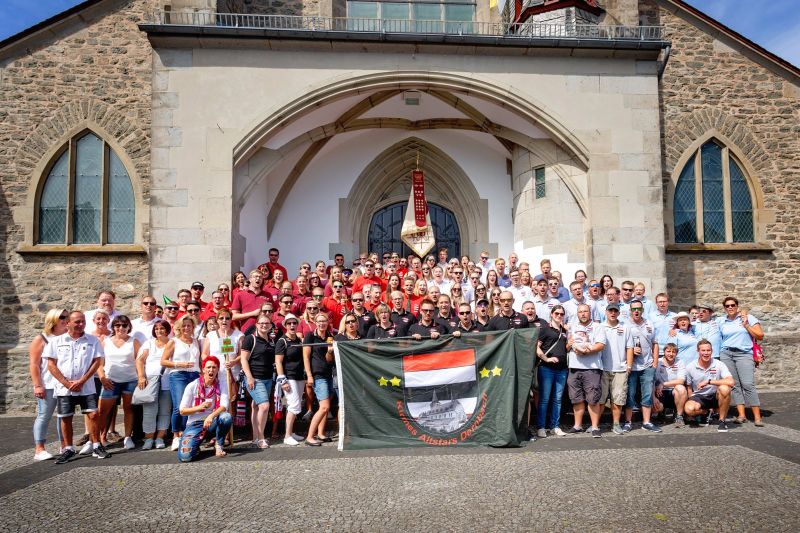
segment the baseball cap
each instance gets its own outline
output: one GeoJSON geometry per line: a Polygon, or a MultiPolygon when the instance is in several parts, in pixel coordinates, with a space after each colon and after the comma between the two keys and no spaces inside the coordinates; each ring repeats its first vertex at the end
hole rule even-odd
{"type": "Polygon", "coordinates": [[[703,303],[696,306],[700,309],[705,309],[713,313],[714,311],[713,307],[705,303],[703,303]]]}
{"type": "Polygon", "coordinates": [[[618,311],[620,310],[620,306],[619,305],[615,303],[610,303],[606,308],[606,310],[614,310],[618,311]]]}
{"type": "Polygon", "coordinates": [[[204,284],[203,283],[199,281],[196,281],[192,283],[191,288],[204,288],[204,284]]]}

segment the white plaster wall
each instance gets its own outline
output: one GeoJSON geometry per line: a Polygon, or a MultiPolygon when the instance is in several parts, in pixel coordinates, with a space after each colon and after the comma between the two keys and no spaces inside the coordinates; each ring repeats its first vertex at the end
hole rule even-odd
{"type": "Polygon", "coordinates": [[[267,239],[266,214],[288,170],[284,164],[270,174],[250,196],[241,213],[240,233],[246,240],[244,268],[249,269],[265,261],[267,248],[274,246],[281,250],[281,262],[292,272],[302,261],[329,260],[329,244],[339,241],[338,210],[338,199],[347,197],[352,186],[364,168],[385,149],[410,136],[418,137],[438,147],[460,164],[473,183],[481,198],[489,201],[489,233],[491,242],[497,242],[500,250],[507,254],[512,248],[513,228],[510,211],[511,201],[510,179],[506,172],[506,157],[492,137],[482,133],[439,130],[409,132],[401,130],[383,129],[346,133],[333,138],[306,169],[291,191],[280,210],[271,239],[267,239]]]}

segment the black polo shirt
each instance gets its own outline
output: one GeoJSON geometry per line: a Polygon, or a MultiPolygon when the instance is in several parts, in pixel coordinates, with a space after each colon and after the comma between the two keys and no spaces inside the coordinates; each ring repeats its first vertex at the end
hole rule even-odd
{"type": "Polygon", "coordinates": [[[417,322],[416,316],[407,311],[405,311],[401,314],[395,311],[391,313],[391,319],[397,330],[397,336],[407,336],[410,326],[417,322]]]}
{"type": "Polygon", "coordinates": [[[514,311],[510,317],[506,317],[501,313],[491,318],[486,328],[486,331],[500,331],[512,329],[520,329],[529,327],[529,323],[526,316],[518,312],[514,311]]]}

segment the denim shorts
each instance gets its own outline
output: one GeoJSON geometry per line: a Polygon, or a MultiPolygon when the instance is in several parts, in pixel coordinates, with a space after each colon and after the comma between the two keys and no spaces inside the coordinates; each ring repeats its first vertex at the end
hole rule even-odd
{"type": "Polygon", "coordinates": [[[254,386],[252,389],[247,387],[249,393],[253,401],[257,405],[269,403],[272,389],[272,379],[254,379],[254,386]]]}
{"type": "Polygon", "coordinates": [[[329,377],[319,377],[315,376],[313,385],[314,393],[318,401],[328,400],[333,395],[333,379],[329,377]]]}
{"type": "Polygon", "coordinates": [[[100,394],[100,399],[114,399],[120,397],[120,395],[132,395],[138,383],[137,379],[129,382],[113,382],[113,389],[109,390],[103,387],[100,394]]]}

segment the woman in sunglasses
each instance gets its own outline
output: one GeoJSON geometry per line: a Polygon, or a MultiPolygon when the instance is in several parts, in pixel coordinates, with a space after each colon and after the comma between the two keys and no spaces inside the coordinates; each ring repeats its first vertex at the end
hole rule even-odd
{"type": "Polygon", "coordinates": [[[567,351],[566,346],[568,333],[563,321],[566,314],[563,305],[555,305],[550,312],[551,319],[549,324],[540,330],[537,351],[537,356],[541,362],[538,368],[539,398],[539,403],[537,411],[537,426],[540,432],[549,431],[551,435],[561,436],[566,435],[559,426],[562,399],[568,373],[567,362],[567,351]]]}
{"type": "Polygon", "coordinates": [[[302,338],[307,334],[314,330],[316,326],[316,318],[321,311],[319,302],[314,299],[310,299],[306,305],[305,310],[301,316],[298,328],[298,332],[302,338]]]}
{"type": "MultiPolygon", "coordinates": [[[[284,396],[287,400],[284,443],[290,446],[296,446],[305,439],[294,433],[293,429],[297,416],[301,413],[303,392],[306,387],[304,373],[302,339],[298,334],[297,330],[299,321],[294,315],[288,314],[284,320],[285,334],[278,339],[275,344],[275,366],[277,374],[276,387],[282,387],[284,396]]],[[[277,429],[273,426],[273,435],[277,429]]]]}
{"type": "MultiPolygon", "coordinates": [[[[66,309],[51,309],[45,316],[43,329],[31,342],[29,348],[29,368],[37,404],[37,414],[33,427],[35,446],[34,461],[50,460],[53,456],[45,448],[48,426],[57,405],[57,399],[54,393],[55,381],[49,372],[47,361],[41,357],[45,347],[53,338],[66,333],[69,314],[66,309]]],[[[56,428],[58,437],[61,441],[60,420],[56,420],[56,428]]]]}
{"type": "Polygon", "coordinates": [[[380,339],[393,338],[397,336],[397,330],[394,324],[391,320],[391,314],[389,306],[386,304],[382,303],[376,307],[374,313],[377,323],[369,328],[366,338],[371,339],[380,339]]]}
{"type": "Polygon", "coordinates": [[[744,309],[739,308],[738,301],[735,297],[729,296],[722,301],[726,317],[719,318],[721,341],[720,359],[729,369],[735,381],[735,385],[732,391],[732,400],[736,407],[738,416],[734,419],[734,423],[741,424],[747,422],[745,408],[750,407],[754,417],[755,426],[763,427],[759,396],[754,381],[755,361],[753,355],[753,341],[763,341],[764,333],[759,320],[744,309]]]}
{"type": "Polygon", "coordinates": [[[496,287],[491,290],[488,309],[488,313],[490,317],[494,317],[499,313],[501,308],[500,301],[500,297],[502,290],[498,287],[496,287]]]}

